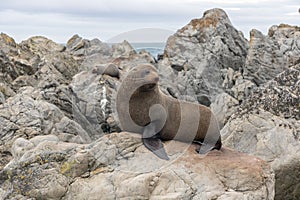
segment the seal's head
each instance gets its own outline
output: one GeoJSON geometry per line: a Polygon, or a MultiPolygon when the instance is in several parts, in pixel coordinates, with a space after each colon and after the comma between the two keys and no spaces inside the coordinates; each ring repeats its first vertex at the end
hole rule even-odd
{"type": "Polygon", "coordinates": [[[136,90],[137,88],[139,92],[145,92],[153,90],[158,87],[159,76],[156,69],[151,65],[149,64],[145,64],[134,68],[130,71],[128,76],[126,78],[130,79],[135,82],[136,90]]]}

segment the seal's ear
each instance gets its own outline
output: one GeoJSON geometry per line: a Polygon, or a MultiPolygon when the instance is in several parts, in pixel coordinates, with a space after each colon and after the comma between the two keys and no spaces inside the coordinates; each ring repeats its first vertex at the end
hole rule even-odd
{"type": "Polygon", "coordinates": [[[143,143],[145,146],[147,148],[157,156],[162,159],[167,160],[169,160],[169,158],[163,146],[162,141],[158,138],[159,133],[156,134],[156,123],[154,122],[152,122],[146,126],[145,127],[143,131],[142,138],[143,143]]]}

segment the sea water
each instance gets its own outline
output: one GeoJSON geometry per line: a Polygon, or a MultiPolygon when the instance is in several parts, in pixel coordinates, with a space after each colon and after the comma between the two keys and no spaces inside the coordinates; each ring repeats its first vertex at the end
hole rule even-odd
{"type": "Polygon", "coordinates": [[[144,50],[150,53],[153,57],[157,58],[158,53],[159,54],[163,54],[165,46],[165,43],[130,43],[134,49],[138,52],[142,51],[143,50],[144,50]]]}

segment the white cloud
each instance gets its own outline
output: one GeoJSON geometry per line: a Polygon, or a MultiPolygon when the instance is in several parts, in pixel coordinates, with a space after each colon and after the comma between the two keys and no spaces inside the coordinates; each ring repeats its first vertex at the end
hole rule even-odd
{"type": "Polygon", "coordinates": [[[274,24],[286,23],[289,24],[299,24],[300,14],[297,13],[299,7],[298,0],[246,0],[242,1],[234,0],[150,0],[80,0],[28,0],[24,1],[14,0],[2,0],[0,10],[0,32],[5,32],[13,36],[19,41],[25,39],[29,36],[34,35],[44,35],[59,42],[66,42],[73,34],[77,33],[88,38],[97,37],[100,39],[105,40],[119,33],[140,28],[158,28],[169,29],[175,31],[185,25],[193,18],[200,18],[205,10],[216,7],[223,8],[227,13],[234,26],[243,31],[247,37],[249,30],[253,28],[259,29],[266,33],[268,28],[274,24]]]}
{"type": "Polygon", "coordinates": [[[300,16],[299,12],[289,12],[291,13],[287,13],[284,15],[293,16],[300,16]]]}

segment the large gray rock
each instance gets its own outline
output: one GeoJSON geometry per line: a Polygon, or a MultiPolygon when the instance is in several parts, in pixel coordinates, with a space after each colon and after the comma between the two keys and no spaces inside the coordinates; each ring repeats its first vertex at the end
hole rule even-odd
{"type": "Polygon", "coordinates": [[[300,65],[298,64],[277,75],[275,79],[269,82],[263,87],[258,88],[241,106],[238,111],[229,121],[221,131],[224,145],[235,149],[239,151],[257,156],[269,162],[275,171],[276,177],[276,185],[275,189],[276,193],[275,199],[300,199],[299,184],[300,178],[299,174],[300,158],[300,105],[300,65]]]}
{"type": "Polygon", "coordinates": [[[300,120],[300,109],[299,105],[300,101],[300,63],[297,65],[289,68],[283,72],[279,74],[272,80],[267,83],[263,86],[256,89],[248,99],[246,99],[245,103],[241,105],[241,109],[242,109],[244,113],[259,108],[263,109],[283,118],[290,118],[300,120]]]}
{"type": "Polygon", "coordinates": [[[22,47],[15,43],[15,42],[12,38],[5,34],[1,33],[0,36],[0,67],[0,82],[11,84],[11,82],[15,80],[18,77],[24,75],[32,75],[37,72],[38,68],[39,68],[39,64],[41,61],[40,57],[37,55],[35,55],[27,49],[22,47]]]}
{"type": "Polygon", "coordinates": [[[246,79],[250,80],[256,84],[256,85],[260,85],[272,79],[277,75],[286,69],[290,66],[294,65],[299,62],[300,56],[300,28],[295,26],[285,25],[283,24],[278,26],[272,26],[269,30],[269,34],[265,36],[257,30],[252,30],[250,34],[250,45],[243,74],[246,79]]]}
{"type": "MultiPolygon", "coordinates": [[[[32,37],[20,43],[20,48],[25,49],[30,52],[34,55],[38,56],[41,60],[38,64],[39,67],[37,72],[33,75],[37,79],[37,86],[41,88],[46,88],[51,87],[55,85],[57,86],[61,84],[68,84],[74,75],[79,72],[78,64],[74,58],[67,52],[65,50],[67,49],[62,45],[58,44],[46,38],[38,36],[40,37],[32,37]]],[[[25,75],[30,75],[29,73],[25,75]]],[[[36,84],[32,85],[36,86],[36,84]]],[[[21,87],[22,85],[18,86],[21,87]]]]}
{"type": "Polygon", "coordinates": [[[84,39],[77,35],[73,35],[68,41],[66,46],[68,51],[79,59],[82,57],[89,56],[95,54],[99,54],[103,56],[103,58],[108,57],[110,57],[112,53],[111,50],[111,49],[108,44],[102,42],[98,39],[94,39],[90,41],[91,40],[84,39]]]}
{"type": "Polygon", "coordinates": [[[195,151],[195,147],[178,142],[172,142],[166,143],[167,151],[171,156],[171,162],[159,159],[142,145],[140,136],[132,133],[121,132],[107,135],[88,145],[59,142],[58,138],[52,135],[44,136],[38,136],[29,140],[21,139],[16,140],[13,146],[14,158],[0,173],[0,180],[1,186],[0,195],[1,199],[13,199],[21,197],[25,199],[120,199],[239,199],[273,199],[274,193],[274,174],[266,162],[257,158],[236,152],[226,148],[221,151],[210,152],[207,156],[201,157],[195,151]]]}
{"type": "Polygon", "coordinates": [[[243,37],[242,33],[236,30],[232,25],[228,17],[224,11],[220,9],[213,9],[205,12],[201,19],[194,19],[187,25],[180,29],[172,36],[168,39],[165,50],[164,57],[172,68],[176,71],[177,77],[178,89],[181,96],[195,96],[194,100],[207,105],[215,101],[217,95],[229,89],[224,87],[223,83],[225,79],[224,70],[232,69],[235,71],[241,71],[244,66],[247,54],[248,44],[247,40],[243,37]]]}
{"type": "Polygon", "coordinates": [[[94,135],[98,133],[107,133],[120,130],[114,125],[108,123],[108,119],[113,119],[113,112],[112,108],[113,100],[117,90],[117,85],[119,80],[115,77],[111,77],[107,75],[103,74],[99,74],[95,73],[91,70],[92,71],[84,71],[74,76],[70,86],[73,96],[73,118],[81,124],[81,120],[78,116],[76,109],[89,121],[91,127],[90,132],[94,135]]]}
{"type": "Polygon", "coordinates": [[[128,57],[132,55],[136,54],[136,52],[132,46],[128,43],[128,40],[127,42],[126,40],[121,43],[117,44],[113,44],[112,47],[112,56],[116,58],[121,57],[123,56],[128,57]]]}
{"type": "Polygon", "coordinates": [[[0,145],[4,145],[8,150],[14,140],[20,137],[31,138],[37,135],[56,134],[61,138],[65,138],[66,134],[70,134],[68,141],[78,142],[80,143],[89,141],[87,138],[87,133],[77,124],[77,128],[74,133],[74,127],[76,123],[75,121],[72,127],[65,127],[61,125],[65,121],[64,113],[60,109],[54,105],[49,103],[46,101],[38,99],[38,94],[34,93],[34,88],[30,87],[26,87],[22,91],[13,97],[9,98],[4,104],[0,105],[0,132],[1,140],[0,145]]]}
{"type": "MultiPolygon", "coordinates": [[[[13,39],[3,33],[0,37],[3,41],[1,44],[2,47],[0,53],[4,55],[0,57],[1,66],[0,71],[0,77],[3,77],[0,82],[10,89],[16,92],[22,87],[27,86],[44,89],[44,88],[55,87],[61,84],[68,84],[71,79],[78,71],[78,63],[69,53],[65,52],[65,47],[50,40],[44,37],[38,36],[30,38],[19,44],[14,43],[13,39]]],[[[12,96],[12,92],[8,92],[6,88],[6,92],[1,92],[8,97],[12,96]]]]}
{"type": "Polygon", "coordinates": [[[90,40],[84,39],[78,36],[79,35],[74,35],[67,43],[67,50],[80,64],[80,71],[88,71],[92,69],[98,65],[104,65],[108,63],[115,63],[118,67],[120,61],[134,59],[134,57],[143,57],[138,55],[132,46],[126,41],[124,41],[121,43],[114,44],[110,47],[108,44],[104,43],[97,39],[90,40]]]}

